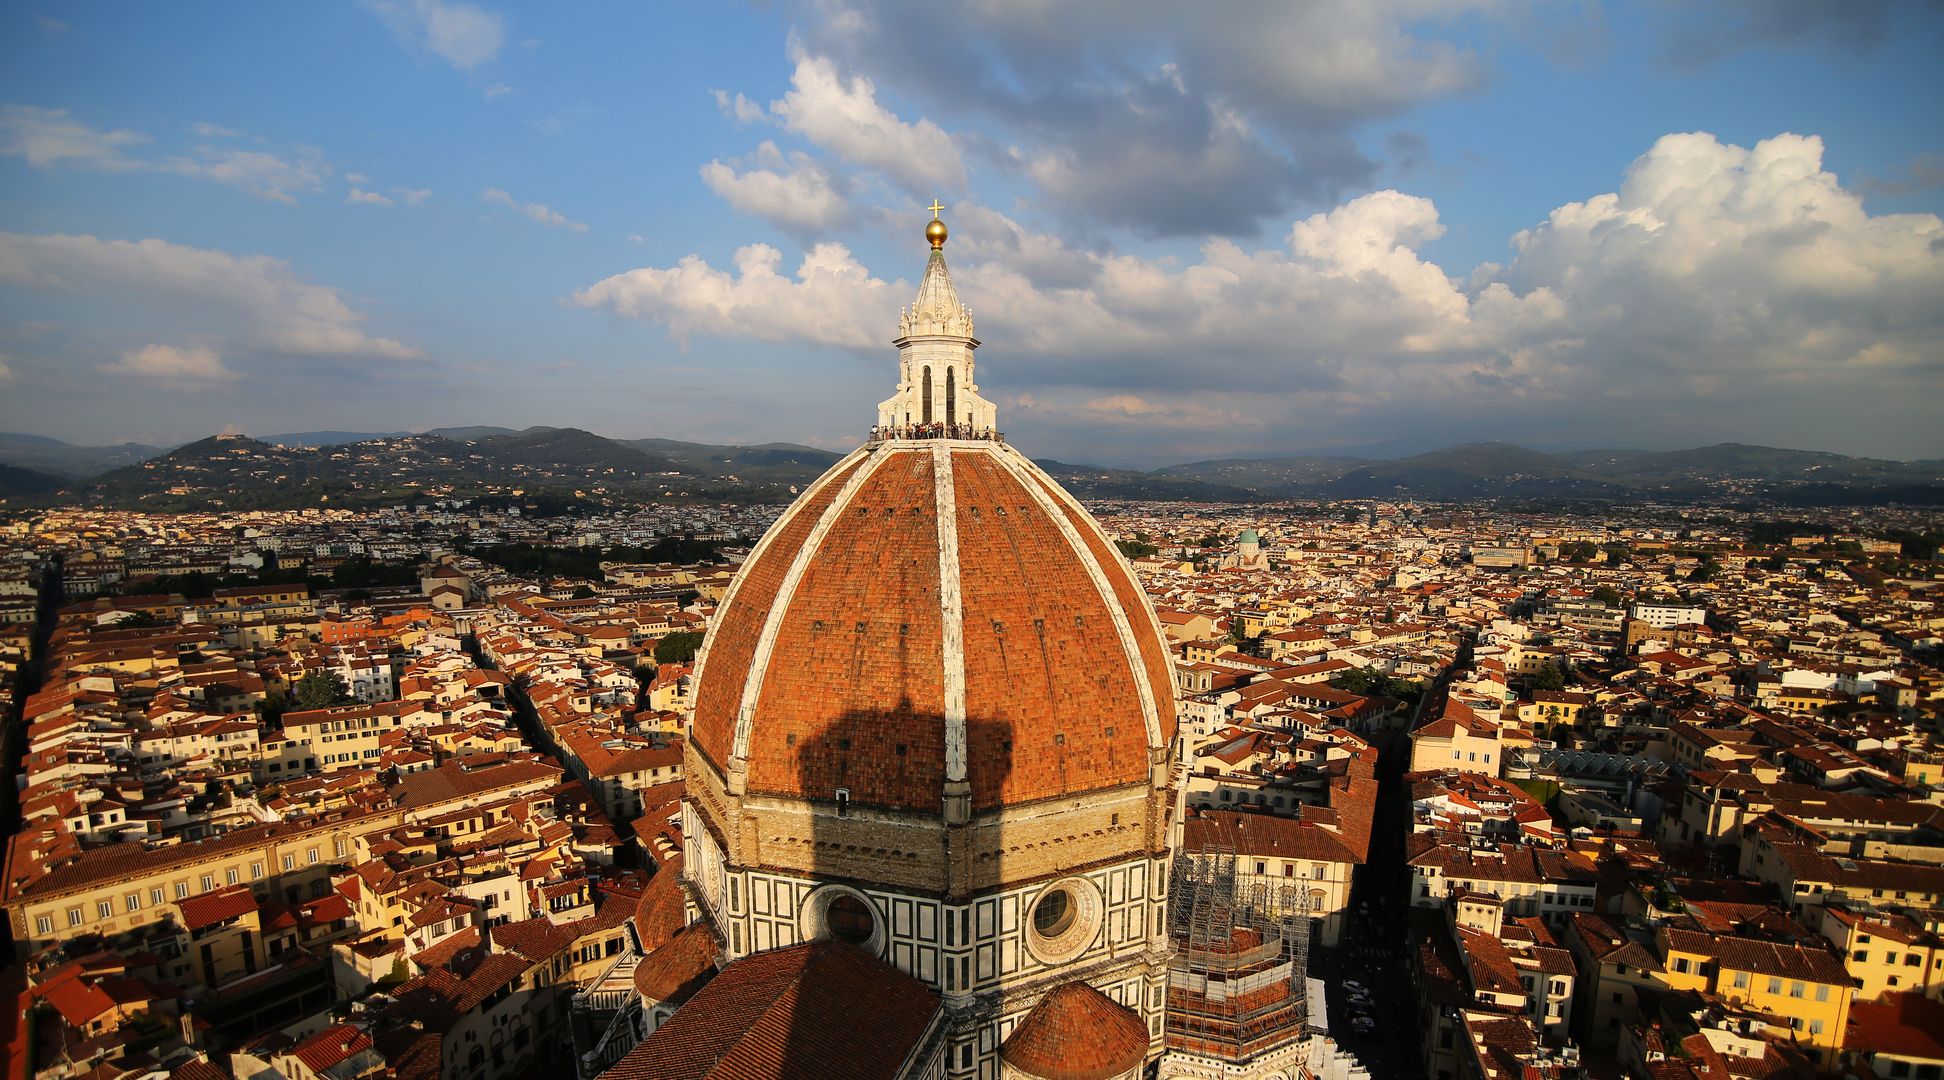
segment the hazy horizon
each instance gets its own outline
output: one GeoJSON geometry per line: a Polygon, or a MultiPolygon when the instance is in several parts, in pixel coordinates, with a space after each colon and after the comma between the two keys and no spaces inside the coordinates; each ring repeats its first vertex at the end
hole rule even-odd
{"type": "Polygon", "coordinates": [[[716,443],[795,442],[840,451],[857,443],[893,382],[895,322],[924,264],[923,208],[938,199],[953,233],[945,254],[982,339],[978,382],[1016,443],[1060,460],[1159,463],[1408,439],[1426,447],[1498,439],[1539,447],[1677,448],[1732,441],[1904,460],[1944,457],[1944,137],[1925,102],[1944,98],[1944,9],[1922,4],[1521,7],[1476,2],[1295,4],[1208,20],[1171,5],[915,11],[874,0],[694,8],[520,9],[459,1],[359,5],[9,10],[0,24],[0,427],[82,443],[181,443],[216,431],[407,430],[464,423],[570,426],[716,443]]]}

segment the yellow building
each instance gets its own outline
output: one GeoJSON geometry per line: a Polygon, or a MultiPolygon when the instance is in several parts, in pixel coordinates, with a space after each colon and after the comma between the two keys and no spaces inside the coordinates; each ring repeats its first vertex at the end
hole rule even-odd
{"type": "Polygon", "coordinates": [[[1855,997],[1859,1000],[1875,1000],[1889,994],[1912,992],[1931,994],[1944,987],[1944,941],[1922,924],[1903,914],[1860,913],[1843,904],[1832,904],[1821,908],[1821,932],[1842,953],[1847,971],[1860,984],[1855,997]]]}
{"type": "Polygon", "coordinates": [[[1828,951],[1662,926],[1655,936],[1663,954],[1661,978],[1670,989],[1708,992],[1726,1001],[1739,1003],[1786,1026],[1825,1067],[1833,1067],[1841,1050],[1856,985],[1841,960],[1828,951]]]}
{"type": "Polygon", "coordinates": [[[1447,703],[1442,715],[1421,725],[1411,733],[1412,755],[1410,768],[1413,772],[1447,769],[1498,776],[1502,766],[1502,750],[1498,726],[1481,718],[1463,703],[1454,700],[1447,703]]]}
{"type": "Polygon", "coordinates": [[[1349,905],[1351,880],[1355,867],[1363,862],[1354,841],[1334,829],[1274,815],[1212,810],[1187,819],[1183,826],[1183,850],[1189,853],[1204,851],[1230,851],[1237,857],[1237,871],[1273,885],[1287,884],[1306,890],[1308,915],[1319,922],[1321,944],[1333,947],[1340,939],[1349,905]]]}
{"type": "Polygon", "coordinates": [[[182,926],[180,902],[230,886],[246,885],[260,898],[295,902],[328,890],[331,865],[345,861],[355,835],[370,830],[396,827],[403,818],[397,809],[242,828],[202,841],[150,848],[127,842],[86,851],[76,858],[8,891],[7,906],[17,946],[27,954],[83,934],[113,934],[137,930],[167,920],[182,926]]]}

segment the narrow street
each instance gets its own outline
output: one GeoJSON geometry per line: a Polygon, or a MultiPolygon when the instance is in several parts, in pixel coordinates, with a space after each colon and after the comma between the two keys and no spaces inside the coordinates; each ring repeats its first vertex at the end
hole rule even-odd
{"type": "MultiPolygon", "coordinates": [[[[1410,980],[1410,875],[1405,864],[1405,843],[1410,827],[1410,793],[1404,779],[1411,753],[1410,734],[1430,712],[1442,708],[1451,674],[1448,669],[1426,689],[1406,724],[1371,738],[1380,753],[1377,774],[1379,788],[1366,864],[1358,869],[1353,884],[1350,914],[1340,946],[1312,953],[1311,974],[1329,986],[1329,1030],[1339,1043],[1355,1053],[1376,1080],[1420,1080],[1425,1076],[1414,986],[1410,980]],[[1350,981],[1361,985],[1370,1003],[1367,1007],[1352,1002],[1350,981]],[[1352,1019],[1361,1013],[1374,1021],[1367,1034],[1357,1033],[1352,1019]]],[[[1470,642],[1462,645],[1454,668],[1469,664],[1470,642]]]]}
{"type": "Polygon", "coordinates": [[[1334,949],[1318,950],[1312,955],[1311,974],[1328,985],[1329,1030],[1339,1043],[1354,1053],[1378,1080],[1417,1080],[1424,1075],[1415,1020],[1415,997],[1408,976],[1408,877],[1403,862],[1409,795],[1402,778],[1410,751],[1408,728],[1379,736],[1378,794],[1368,861],[1358,872],[1352,890],[1351,911],[1340,946],[1334,949]],[[1366,1035],[1353,1030],[1352,1019],[1358,1014],[1370,1016],[1375,1024],[1366,1035]],[[1369,1008],[1351,1002],[1351,982],[1359,984],[1369,996],[1369,1008]]]}

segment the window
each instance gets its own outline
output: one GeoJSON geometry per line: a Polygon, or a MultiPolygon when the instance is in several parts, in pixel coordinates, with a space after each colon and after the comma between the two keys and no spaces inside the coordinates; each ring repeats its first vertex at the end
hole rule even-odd
{"type": "Polygon", "coordinates": [[[1780,995],[1782,992],[1782,983],[1780,979],[1771,977],[1768,981],[1767,992],[1772,995],[1780,995]]]}
{"type": "Polygon", "coordinates": [[[85,916],[81,907],[73,907],[67,910],[68,925],[72,927],[81,925],[85,920],[85,916]]]}
{"type": "MultiPolygon", "coordinates": [[[[1070,926],[1075,916],[1074,907],[1066,890],[1057,890],[1048,894],[1035,908],[1033,914],[1034,929],[1043,937],[1056,937],[1070,926]]],[[[1258,873],[1263,872],[1263,863],[1257,863],[1258,873]]]]}
{"type": "Polygon", "coordinates": [[[253,880],[264,878],[264,864],[260,861],[254,861],[251,865],[251,876],[253,880]]]}
{"type": "Polygon", "coordinates": [[[1819,1002],[1827,1002],[1829,999],[1830,990],[1828,985],[1818,985],[1816,989],[1815,1000],[1819,1002]]]}
{"type": "Polygon", "coordinates": [[[281,863],[283,871],[290,871],[294,869],[295,862],[294,855],[286,853],[282,857],[281,863]]]}
{"type": "Polygon", "coordinates": [[[177,900],[183,899],[188,896],[188,886],[186,882],[176,882],[174,888],[174,895],[177,900]]]}
{"type": "Polygon", "coordinates": [[[1689,972],[1690,968],[1688,959],[1683,958],[1677,958],[1674,963],[1675,972],[1684,974],[1689,972]]]}
{"type": "Polygon", "coordinates": [[[317,848],[310,848],[307,853],[307,864],[316,864],[319,860],[319,852],[317,848]]]}
{"type": "Polygon", "coordinates": [[[1798,999],[1805,997],[1805,988],[1803,983],[1799,981],[1792,981],[1790,988],[1790,997],[1798,999]]]}
{"type": "Polygon", "coordinates": [[[215,888],[213,875],[205,874],[200,877],[201,891],[206,892],[213,890],[215,888]]]}
{"type": "Polygon", "coordinates": [[[100,919],[108,919],[112,917],[113,912],[112,903],[106,900],[97,901],[97,914],[100,919]]]}
{"type": "Polygon", "coordinates": [[[139,910],[141,906],[141,897],[139,892],[131,892],[125,896],[125,907],[127,911],[132,912],[139,910]]]}
{"type": "Polygon", "coordinates": [[[233,885],[238,884],[240,877],[239,871],[233,867],[226,870],[225,876],[227,885],[233,885]]]}
{"type": "Polygon", "coordinates": [[[165,901],[164,889],[157,887],[150,890],[150,906],[161,906],[165,901]]]}
{"type": "Polygon", "coordinates": [[[854,896],[847,893],[835,897],[827,908],[825,914],[826,924],[832,936],[851,944],[861,946],[870,941],[874,931],[874,917],[864,903],[854,896]]]}
{"type": "Polygon", "coordinates": [[[53,921],[51,916],[43,915],[36,918],[36,931],[38,934],[45,935],[51,934],[53,930],[53,921]]]}

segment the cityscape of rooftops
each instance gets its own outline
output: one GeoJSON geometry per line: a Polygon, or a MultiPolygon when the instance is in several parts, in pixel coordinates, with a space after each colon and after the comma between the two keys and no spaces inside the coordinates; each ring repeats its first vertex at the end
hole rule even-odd
{"type": "Polygon", "coordinates": [[[1944,127],[1944,9],[1929,0],[1350,0],[920,5],[863,0],[541,6],[489,0],[366,0],[328,5],[10,3],[0,10],[0,946],[7,1080],[1944,1080],[1944,127]]]}

